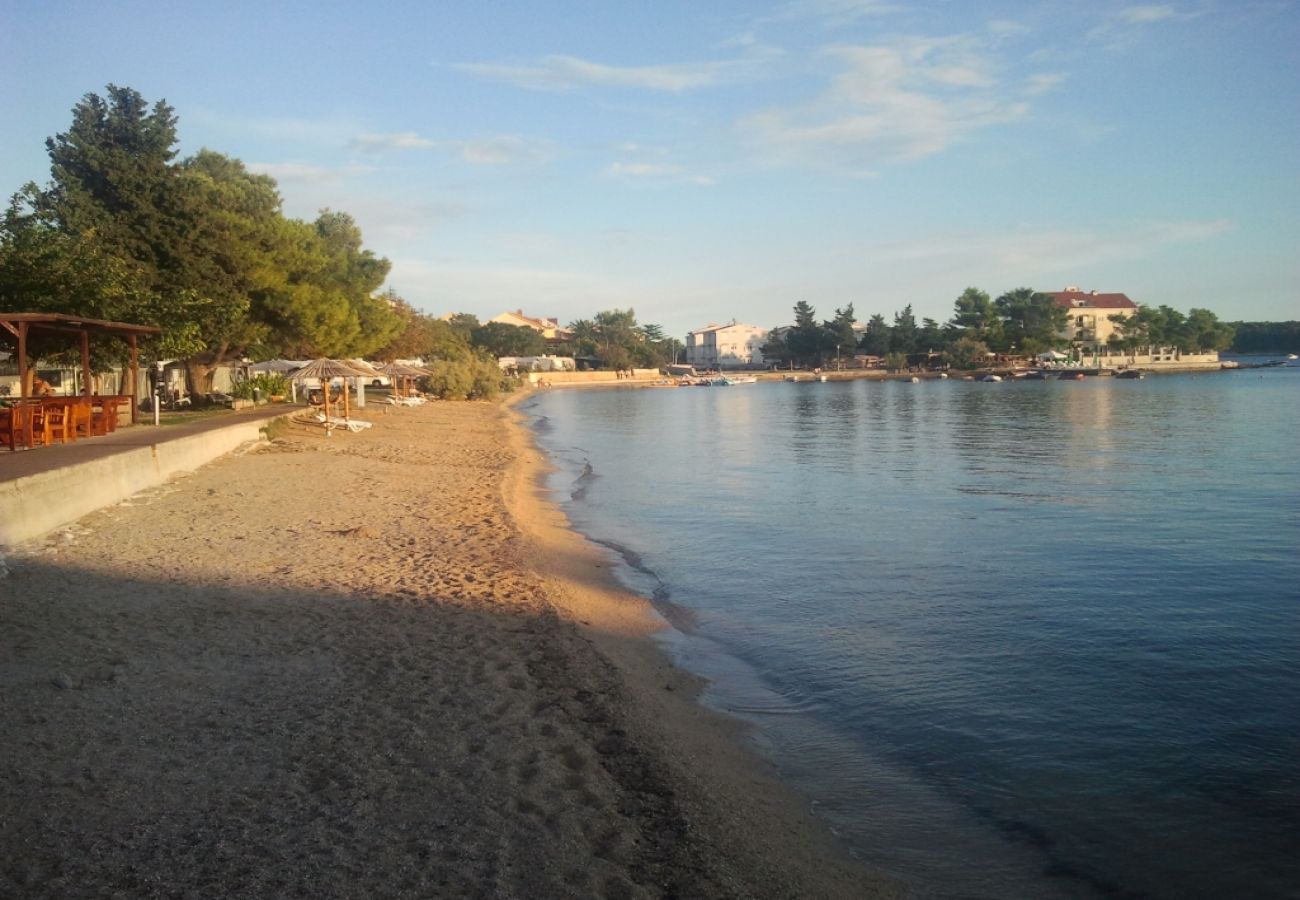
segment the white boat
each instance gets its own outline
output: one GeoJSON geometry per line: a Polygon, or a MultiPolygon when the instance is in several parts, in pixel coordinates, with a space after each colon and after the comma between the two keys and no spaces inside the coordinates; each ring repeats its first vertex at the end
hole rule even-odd
{"type": "Polygon", "coordinates": [[[1297,354],[1292,353],[1294,354],[1288,354],[1286,358],[1289,360],[1295,360],[1300,359],[1297,355],[1297,354]]]}
{"type": "Polygon", "coordinates": [[[993,374],[987,374],[978,379],[979,381],[988,383],[999,382],[1003,380],[1001,376],[993,374]]]}
{"type": "Polygon", "coordinates": [[[786,375],[783,380],[786,382],[793,382],[791,383],[797,382],[800,380],[798,376],[790,375],[786,375]]]}
{"type": "Polygon", "coordinates": [[[825,375],[821,375],[819,376],[818,377],[818,381],[823,383],[828,381],[828,377],[825,375]]]}
{"type": "Polygon", "coordinates": [[[757,383],[758,380],[756,376],[748,375],[735,375],[729,376],[722,379],[726,384],[731,385],[748,384],[757,383]]]}

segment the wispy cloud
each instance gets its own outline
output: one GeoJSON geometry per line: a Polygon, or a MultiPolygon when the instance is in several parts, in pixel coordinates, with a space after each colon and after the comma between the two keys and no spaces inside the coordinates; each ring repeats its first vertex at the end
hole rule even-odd
{"type": "Polygon", "coordinates": [[[844,67],[825,94],[801,107],[774,108],[756,113],[741,122],[742,129],[786,159],[817,160],[834,168],[865,174],[874,166],[908,160],[943,151],[971,131],[1024,118],[1029,106],[1000,84],[998,63],[983,51],[978,41],[966,35],[946,38],[901,38],[890,44],[834,47],[825,52],[844,67]]]}
{"type": "Polygon", "coordinates": [[[1164,5],[1138,5],[1125,8],[1118,13],[1119,20],[1127,24],[1144,24],[1157,22],[1175,17],[1177,12],[1174,6],[1166,4],[1164,5]]]}
{"type": "Polygon", "coordinates": [[[1234,222],[1219,220],[1184,220],[1113,224],[1089,229],[1058,228],[1049,225],[1005,232],[931,235],[923,239],[878,245],[873,253],[881,260],[908,268],[922,262],[928,270],[957,273],[1005,273],[1006,277],[1032,278],[1059,272],[1080,271],[1119,260],[1145,258],[1169,247],[1204,241],[1235,230],[1234,222]]]}
{"type": "Polygon", "coordinates": [[[548,161],[554,156],[555,148],[551,142],[512,135],[500,135],[459,142],[457,146],[459,154],[464,161],[479,165],[513,165],[536,164],[548,161]]]}
{"type": "Polygon", "coordinates": [[[474,63],[456,64],[453,68],[481,77],[508,82],[527,89],[550,91],[565,91],[585,87],[631,88],[676,93],[718,84],[736,76],[740,69],[750,65],[745,61],[709,61],[690,63],[637,66],[615,66],[564,55],[549,55],[534,63],[522,64],[474,63]]]}
{"type": "Polygon", "coordinates": [[[774,13],[772,19],[818,19],[830,25],[847,24],[864,18],[881,16],[902,11],[906,7],[884,0],[790,0],[774,13]]]}
{"type": "Polygon", "coordinates": [[[382,133],[360,134],[353,137],[349,143],[350,149],[369,154],[383,154],[411,150],[427,150],[436,146],[436,142],[422,137],[412,132],[402,132],[398,133],[382,133]]]}
{"type": "Polygon", "coordinates": [[[1089,31],[1087,36],[1090,41],[1104,44],[1108,50],[1115,51],[1128,50],[1153,26],[1163,27],[1163,23],[1172,23],[1192,20],[1207,14],[1208,8],[1193,10],[1181,9],[1172,4],[1141,4],[1122,7],[1104,17],[1101,22],[1089,31]]]}
{"type": "Polygon", "coordinates": [[[293,162],[275,163],[251,162],[247,167],[252,173],[268,175],[280,182],[293,182],[313,184],[332,184],[342,182],[348,178],[367,173],[369,168],[361,166],[325,166],[293,162]]]}
{"type": "Polygon", "coordinates": [[[1027,78],[1024,82],[1022,88],[1022,93],[1028,96],[1039,96],[1048,92],[1065,81],[1067,77],[1064,73],[1038,73],[1027,78]]]}

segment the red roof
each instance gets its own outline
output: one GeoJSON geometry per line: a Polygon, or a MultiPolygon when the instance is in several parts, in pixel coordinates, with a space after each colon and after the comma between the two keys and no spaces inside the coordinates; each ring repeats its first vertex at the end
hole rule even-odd
{"type": "Polygon", "coordinates": [[[1060,292],[1045,292],[1048,296],[1052,297],[1057,305],[1066,308],[1136,309],[1136,304],[1123,293],[1100,293],[1093,291],[1062,291],[1060,292]]]}

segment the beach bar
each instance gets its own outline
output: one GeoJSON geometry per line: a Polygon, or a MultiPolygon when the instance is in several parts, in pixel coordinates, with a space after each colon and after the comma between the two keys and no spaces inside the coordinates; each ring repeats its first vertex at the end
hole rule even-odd
{"type": "MultiPolygon", "coordinates": [[[[18,371],[19,408],[25,406],[30,399],[44,399],[30,397],[31,388],[28,365],[29,337],[49,335],[75,337],[79,344],[82,375],[82,403],[88,408],[97,402],[101,405],[101,415],[105,422],[115,418],[117,406],[130,403],[132,425],[138,423],[138,337],[161,334],[161,329],[153,326],[116,322],[55,313],[24,313],[0,312],[0,336],[16,347],[15,355],[18,371]],[[93,397],[93,383],[90,362],[90,338],[91,334],[121,338],[127,342],[129,349],[129,394],[99,398],[93,397]]],[[[30,428],[26,442],[31,445],[30,428]]],[[[17,445],[11,437],[11,450],[17,445]]]]}

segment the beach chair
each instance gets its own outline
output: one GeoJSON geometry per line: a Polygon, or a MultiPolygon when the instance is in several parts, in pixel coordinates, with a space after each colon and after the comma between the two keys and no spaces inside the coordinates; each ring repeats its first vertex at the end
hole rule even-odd
{"type": "Polygon", "coordinates": [[[354,433],[362,431],[373,426],[372,422],[333,416],[327,417],[322,413],[315,416],[316,420],[327,427],[327,429],[342,428],[354,433]]]}

